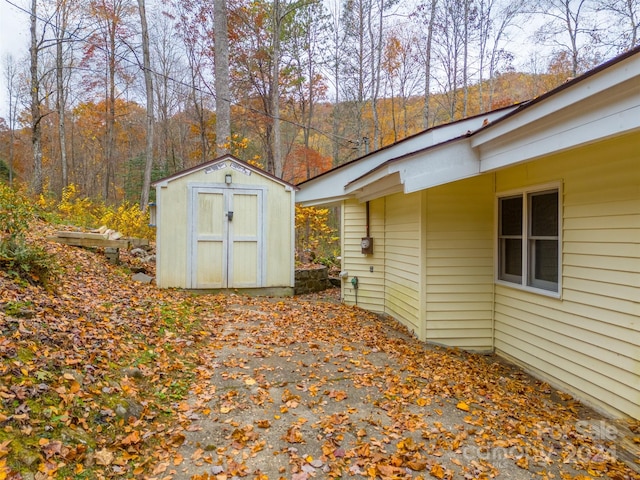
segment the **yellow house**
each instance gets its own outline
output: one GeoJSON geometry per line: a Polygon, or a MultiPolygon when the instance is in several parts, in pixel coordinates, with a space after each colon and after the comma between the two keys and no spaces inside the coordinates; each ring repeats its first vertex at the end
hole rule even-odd
{"type": "Polygon", "coordinates": [[[398,319],[424,341],[481,352],[494,352],[520,365],[538,377],[613,416],[640,418],[640,49],[635,49],[536,99],[514,107],[434,128],[300,184],[297,201],[305,205],[342,205],[342,300],[398,319]]]}
{"type": "Polygon", "coordinates": [[[295,187],[230,155],[226,155],[217,159],[180,172],[155,182],[156,195],[157,285],[162,288],[174,287],[190,289],[239,289],[279,295],[292,295],[294,284],[294,249],[295,187]]]}

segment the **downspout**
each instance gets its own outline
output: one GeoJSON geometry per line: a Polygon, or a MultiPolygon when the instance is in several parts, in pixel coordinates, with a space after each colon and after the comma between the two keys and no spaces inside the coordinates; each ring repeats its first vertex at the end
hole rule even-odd
{"type": "Polygon", "coordinates": [[[365,228],[366,232],[365,235],[366,237],[370,237],[370,203],[368,200],[366,203],[366,216],[365,221],[366,223],[365,228]]]}
{"type": "Polygon", "coordinates": [[[498,223],[497,203],[496,198],[497,190],[496,183],[497,185],[496,172],[493,172],[493,195],[494,211],[493,234],[491,238],[493,239],[493,256],[492,289],[491,318],[491,353],[495,353],[495,315],[496,311],[495,307],[496,303],[496,282],[497,248],[497,234],[498,228],[497,221],[498,223]]]}

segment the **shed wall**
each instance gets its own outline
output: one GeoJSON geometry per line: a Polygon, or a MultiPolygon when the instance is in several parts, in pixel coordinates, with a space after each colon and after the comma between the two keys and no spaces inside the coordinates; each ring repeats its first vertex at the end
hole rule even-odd
{"type": "Polygon", "coordinates": [[[166,187],[159,187],[157,244],[158,248],[157,283],[161,288],[175,287],[184,288],[188,286],[187,272],[188,232],[189,185],[205,185],[217,188],[231,188],[225,184],[225,174],[232,174],[232,188],[265,188],[265,212],[264,227],[265,231],[266,265],[265,287],[293,287],[293,258],[294,192],[271,179],[253,172],[250,176],[228,167],[207,173],[205,169],[199,170],[170,181],[166,187]]]}

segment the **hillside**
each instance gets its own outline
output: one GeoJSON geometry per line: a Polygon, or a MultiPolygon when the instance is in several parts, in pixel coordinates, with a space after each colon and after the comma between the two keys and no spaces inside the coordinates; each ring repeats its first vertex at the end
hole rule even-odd
{"type": "Polygon", "coordinates": [[[152,286],[131,281],[128,268],[135,261],[124,253],[122,266],[109,265],[101,253],[43,241],[43,237],[53,229],[45,224],[38,224],[36,242],[44,245],[47,251],[55,255],[60,265],[60,274],[50,290],[24,282],[16,282],[6,271],[0,271],[0,382],[0,478],[22,478],[18,472],[38,472],[35,478],[82,478],[86,469],[93,473],[85,478],[97,478],[104,475],[130,476],[152,471],[180,445],[182,419],[189,409],[181,406],[196,372],[198,344],[215,334],[215,312],[222,308],[215,297],[192,297],[184,293],[157,290],[152,286]]]}

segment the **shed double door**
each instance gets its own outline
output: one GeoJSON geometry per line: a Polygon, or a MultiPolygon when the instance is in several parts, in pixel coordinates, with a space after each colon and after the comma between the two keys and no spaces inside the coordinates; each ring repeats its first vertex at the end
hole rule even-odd
{"type": "Polygon", "coordinates": [[[200,187],[192,189],[191,200],[191,253],[190,270],[191,288],[205,289],[212,288],[250,288],[263,286],[263,191],[243,188],[217,188],[200,187]]]}

